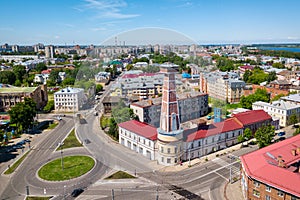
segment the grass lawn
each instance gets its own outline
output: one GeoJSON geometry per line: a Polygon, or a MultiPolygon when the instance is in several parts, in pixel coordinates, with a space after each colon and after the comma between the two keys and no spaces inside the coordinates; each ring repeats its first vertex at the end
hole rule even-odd
{"type": "Polygon", "coordinates": [[[48,101],[53,100],[54,100],[54,93],[50,94],[48,92],[48,101]]]}
{"type": "MultiPolygon", "coordinates": [[[[63,150],[64,149],[76,147],[81,147],[82,145],[78,140],[76,137],[75,133],[75,129],[73,129],[65,140],[63,141],[64,145],[62,145],[63,150]]],[[[57,148],[57,151],[61,149],[59,148],[57,148]]]]}
{"type": "Polygon", "coordinates": [[[104,179],[124,179],[133,178],[137,178],[127,173],[122,171],[119,171],[111,175],[104,179]]]}
{"type": "Polygon", "coordinates": [[[30,196],[27,196],[25,200],[48,200],[52,198],[52,196],[46,197],[31,196],[30,196]]]}
{"type": "Polygon", "coordinates": [[[19,159],[11,166],[10,167],[10,168],[5,171],[4,174],[10,174],[14,172],[15,170],[22,162],[26,157],[30,151],[28,151],[19,159]]]}
{"type": "Polygon", "coordinates": [[[50,124],[47,129],[54,129],[58,124],[59,123],[55,122],[51,124],[50,124]]]}
{"type": "Polygon", "coordinates": [[[86,173],[92,169],[95,164],[94,160],[90,157],[86,156],[68,156],[63,158],[64,169],[63,170],[61,164],[61,160],[60,158],[52,161],[43,166],[38,172],[39,177],[45,180],[51,181],[55,181],[70,180],[70,179],[78,177],[86,173]]]}

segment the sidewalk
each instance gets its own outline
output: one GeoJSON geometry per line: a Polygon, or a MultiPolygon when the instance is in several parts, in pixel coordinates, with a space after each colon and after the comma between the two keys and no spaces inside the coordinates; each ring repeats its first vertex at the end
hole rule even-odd
{"type": "Polygon", "coordinates": [[[224,189],[224,199],[227,200],[243,200],[244,198],[242,192],[241,186],[240,184],[240,180],[237,181],[231,184],[228,182],[225,184],[224,189]]]}

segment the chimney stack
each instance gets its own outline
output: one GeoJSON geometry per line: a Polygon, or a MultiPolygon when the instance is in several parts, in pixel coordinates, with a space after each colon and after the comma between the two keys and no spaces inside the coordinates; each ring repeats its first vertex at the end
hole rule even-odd
{"type": "Polygon", "coordinates": [[[300,154],[300,147],[297,147],[297,151],[296,149],[297,154],[300,154]]]}
{"type": "Polygon", "coordinates": [[[296,149],[292,149],[291,152],[293,156],[294,156],[298,155],[296,153],[296,149]]]}

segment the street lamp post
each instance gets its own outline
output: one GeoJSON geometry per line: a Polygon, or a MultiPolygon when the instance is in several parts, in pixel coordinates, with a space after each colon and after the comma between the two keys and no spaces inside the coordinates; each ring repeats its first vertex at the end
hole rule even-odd
{"type": "Polygon", "coordinates": [[[188,149],[189,161],[189,165],[188,165],[190,168],[191,164],[191,160],[190,149],[188,149]]]}
{"type": "Polygon", "coordinates": [[[61,147],[65,144],[62,142],[58,144],[60,148],[61,152],[61,162],[62,170],[64,170],[63,156],[63,148],[61,147]]]}

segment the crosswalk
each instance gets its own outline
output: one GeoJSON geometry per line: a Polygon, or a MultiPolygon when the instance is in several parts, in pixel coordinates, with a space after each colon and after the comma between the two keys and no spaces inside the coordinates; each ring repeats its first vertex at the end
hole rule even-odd
{"type": "Polygon", "coordinates": [[[226,168],[230,170],[231,167],[231,169],[233,174],[238,174],[240,173],[240,169],[237,167],[233,165],[229,165],[231,164],[225,160],[224,160],[220,158],[215,158],[211,161],[221,166],[226,166],[226,168]]]}

